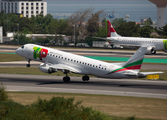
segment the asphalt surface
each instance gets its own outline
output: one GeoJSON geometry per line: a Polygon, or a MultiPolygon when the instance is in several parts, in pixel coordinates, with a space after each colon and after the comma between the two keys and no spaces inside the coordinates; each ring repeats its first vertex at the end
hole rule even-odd
{"type": "Polygon", "coordinates": [[[0,82],[2,82],[6,86],[8,91],[20,91],[41,92],[50,92],[75,93],[96,94],[110,95],[127,96],[143,97],[167,99],[167,82],[165,81],[149,81],[145,80],[125,79],[112,79],[94,78],[90,78],[90,81],[86,82],[82,82],[81,77],[71,77],[71,82],[69,83],[64,83],[62,79],[64,77],[62,76],[57,76],[37,75],[25,75],[5,74],[0,74],[0,82]]]}

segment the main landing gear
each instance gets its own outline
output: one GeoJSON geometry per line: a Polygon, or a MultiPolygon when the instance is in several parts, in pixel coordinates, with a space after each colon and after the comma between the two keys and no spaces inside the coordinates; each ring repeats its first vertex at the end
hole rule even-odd
{"type": "MultiPolygon", "coordinates": [[[[70,82],[70,77],[68,77],[68,75],[69,71],[64,71],[64,75],[65,73],[66,75],[67,76],[63,77],[63,81],[66,83],[70,82]]],[[[82,80],[85,81],[89,81],[89,76],[86,75],[82,77],[82,80]]]]}
{"type": "Polygon", "coordinates": [[[66,76],[67,77],[63,77],[63,81],[66,83],[70,82],[70,77],[66,76]]]}
{"type": "Polygon", "coordinates": [[[26,67],[30,67],[30,61],[32,60],[28,59],[28,64],[26,64],[26,67]]]}
{"type": "Polygon", "coordinates": [[[68,77],[68,75],[69,71],[65,70],[64,73],[65,74],[67,75],[64,77],[63,76],[63,81],[66,83],[70,82],[70,77],[68,77]]]}
{"type": "Polygon", "coordinates": [[[89,81],[89,76],[86,75],[82,77],[82,80],[85,81],[89,81]]]}

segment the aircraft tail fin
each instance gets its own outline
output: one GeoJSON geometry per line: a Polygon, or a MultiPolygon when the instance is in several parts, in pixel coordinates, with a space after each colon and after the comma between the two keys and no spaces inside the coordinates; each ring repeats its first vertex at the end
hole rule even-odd
{"type": "Polygon", "coordinates": [[[130,70],[136,70],[134,71],[139,72],[144,58],[146,50],[147,50],[147,47],[141,47],[135,52],[137,53],[133,53],[135,54],[130,58],[129,59],[122,67],[130,70]]]}
{"type": "Polygon", "coordinates": [[[109,20],[106,20],[106,25],[107,37],[121,37],[121,36],[117,34],[115,30],[109,20]]]}

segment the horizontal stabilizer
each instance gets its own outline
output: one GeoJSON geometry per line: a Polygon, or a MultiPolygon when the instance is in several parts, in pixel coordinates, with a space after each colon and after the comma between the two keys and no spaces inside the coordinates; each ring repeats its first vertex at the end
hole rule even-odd
{"type": "Polygon", "coordinates": [[[141,74],[148,75],[154,74],[158,74],[165,73],[160,71],[158,72],[140,72],[141,74]]]}

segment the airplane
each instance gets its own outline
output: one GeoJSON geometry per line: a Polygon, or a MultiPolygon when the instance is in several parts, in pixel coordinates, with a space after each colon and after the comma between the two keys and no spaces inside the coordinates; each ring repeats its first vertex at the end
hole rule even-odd
{"type": "Polygon", "coordinates": [[[117,34],[117,33],[111,24],[109,20],[106,20],[107,30],[107,36],[106,38],[94,37],[95,38],[107,40],[110,43],[108,44],[113,44],[113,43],[117,45],[124,46],[143,46],[147,47],[146,54],[156,54],[156,51],[159,50],[163,50],[165,53],[167,50],[167,38],[165,41],[165,39],[149,38],[132,37],[123,37],[117,34]]]}
{"type": "Polygon", "coordinates": [[[83,81],[87,81],[89,80],[89,76],[87,75],[91,75],[102,78],[108,78],[113,79],[118,78],[143,78],[150,74],[155,74],[164,73],[162,72],[140,72],[141,65],[144,58],[147,47],[140,47],[139,49],[127,62],[123,63],[110,63],[97,60],[78,55],[70,53],[69,53],[55,49],[42,46],[34,44],[26,44],[16,50],[16,54],[20,56],[25,57],[28,62],[27,67],[30,67],[30,61],[33,60],[42,62],[44,62],[39,65],[39,70],[43,72],[51,74],[52,73],[59,71],[63,72],[67,76],[63,77],[63,82],[70,82],[70,77],[67,75],[70,73],[80,74],[84,75],[82,78],[83,81]]]}

